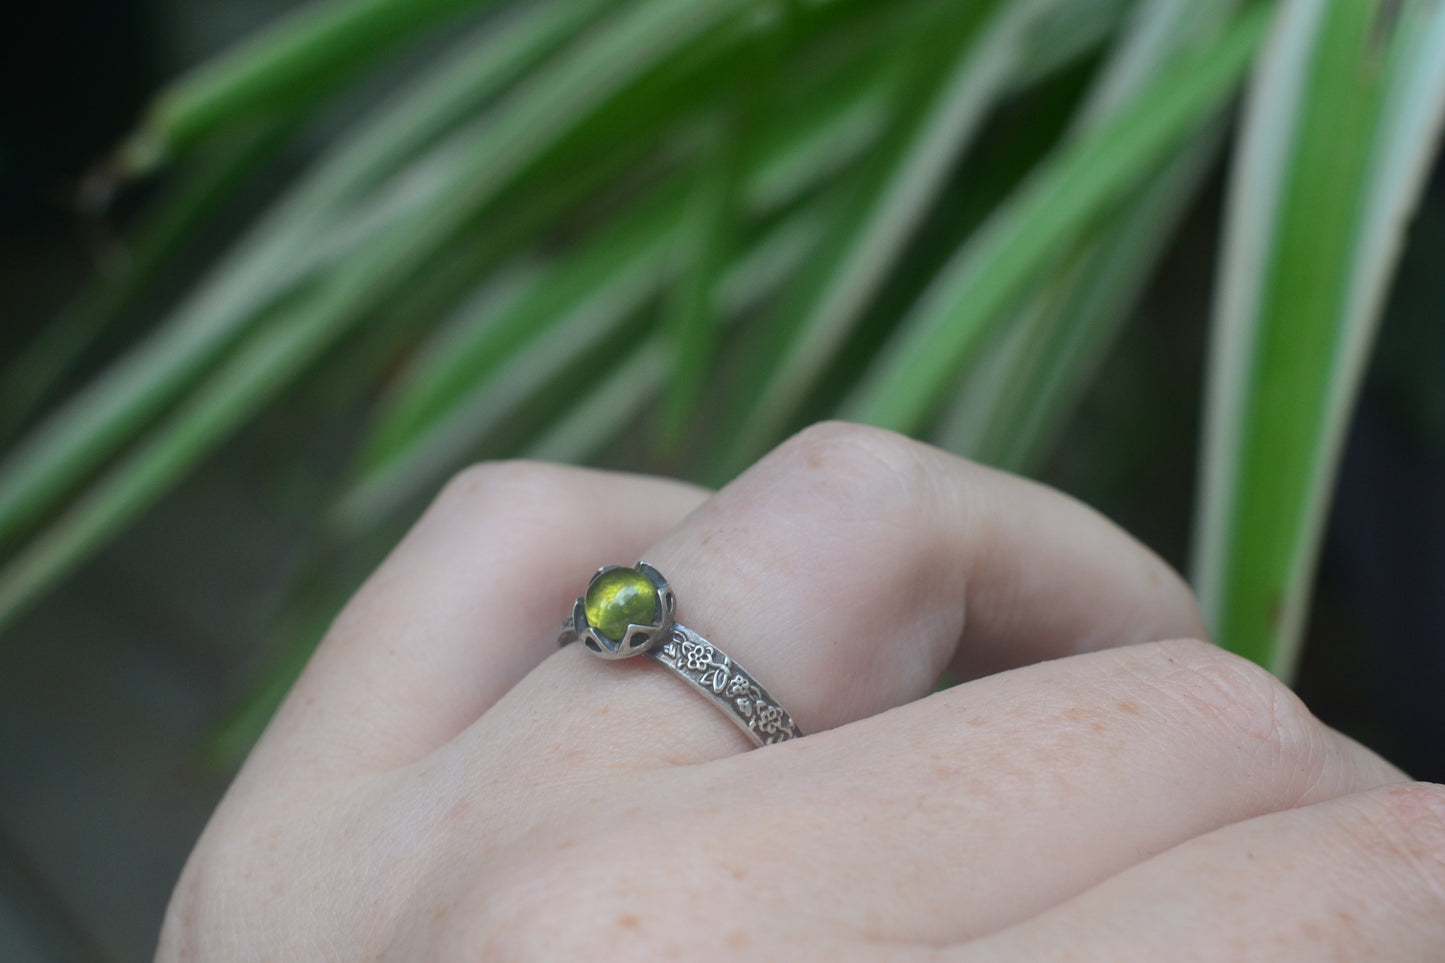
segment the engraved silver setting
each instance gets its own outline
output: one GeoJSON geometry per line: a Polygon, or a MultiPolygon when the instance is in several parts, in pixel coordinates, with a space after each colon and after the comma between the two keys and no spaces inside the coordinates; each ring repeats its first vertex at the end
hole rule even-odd
{"type": "MultiPolygon", "coordinates": [[[[646,625],[630,624],[620,640],[612,640],[587,621],[585,595],[577,599],[570,618],[563,624],[558,641],[563,646],[580,639],[591,653],[609,661],[644,654],[672,671],[724,712],[759,747],[786,741],[803,735],[790,715],[751,674],[710,641],[675,620],[676,597],[660,571],[640,560],[635,567],[656,586],[658,599],[653,622],[646,625]]],[[[593,575],[594,580],[619,566],[603,566],[593,575]]]]}

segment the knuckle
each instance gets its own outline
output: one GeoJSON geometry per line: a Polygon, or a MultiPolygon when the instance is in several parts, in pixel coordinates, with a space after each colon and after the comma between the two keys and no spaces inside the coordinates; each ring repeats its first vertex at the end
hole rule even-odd
{"type": "Polygon", "coordinates": [[[839,421],[826,421],[814,424],[796,434],[779,446],[772,457],[792,473],[813,479],[813,494],[829,500],[863,501],[871,506],[885,502],[904,507],[916,504],[919,496],[927,494],[935,483],[935,468],[929,447],[889,430],[839,421]]]}
{"type": "Polygon", "coordinates": [[[1302,701],[1281,681],[1257,664],[1204,641],[1182,638],[1134,648],[1144,660],[1140,674],[1193,720],[1201,720],[1230,743],[1289,757],[1311,758],[1318,747],[1319,725],[1302,701]]]}
{"type": "Polygon", "coordinates": [[[1373,812],[1367,817],[1381,842],[1383,860],[1401,874],[1411,889],[1432,900],[1441,912],[1445,912],[1445,784],[1414,783],[1388,787],[1375,795],[1373,812]]]}
{"type": "Polygon", "coordinates": [[[520,549],[532,543],[539,533],[568,531],[585,522],[588,510],[587,485],[582,481],[586,471],[574,467],[520,459],[478,463],[461,470],[445,484],[417,528],[450,529],[477,533],[502,550],[520,549]]]}
{"type": "Polygon", "coordinates": [[[470,515],[503,508],[510,512],[530,506],[541,506],[548,497],[555,496],[572,470],[564,466],[520,459],[477,463],[469,466],[454,474],[444,485],[434,502],[433,510],[458,511],[470,515]]]}

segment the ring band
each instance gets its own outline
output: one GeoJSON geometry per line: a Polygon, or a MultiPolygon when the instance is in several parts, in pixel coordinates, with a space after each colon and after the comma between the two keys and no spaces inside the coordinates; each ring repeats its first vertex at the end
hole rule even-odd
{"type": "Polygon", "coordinates": [[[571,616],[564,624],[558,640],[562,647],[580,639],[595,656],[610,660],[644,654],[673,672],[709,699],[737,724],[758,747],[797,738],[802,734],[790,715],[743,667],[708,640],[675,620],[676,596],[664,577],[652,566],[640,561],[635,568],[604,566],[595,573],[585,594],[577,599],[571,616]]]}

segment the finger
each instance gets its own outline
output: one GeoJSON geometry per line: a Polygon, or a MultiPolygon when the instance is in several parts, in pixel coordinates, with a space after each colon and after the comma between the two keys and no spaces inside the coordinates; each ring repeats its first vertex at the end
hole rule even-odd
{"type": "MultiPolygon", "coordinates": [[[[1157,853],[1215,829],[1261,815],[1407,779],[1397,768],[1318,721],[1287,688],[1254,664],[1202,642],[1178,641],[1116,649],[1018,669],[969,683],[775,753],[757,753],[687,770],[689,800],[674,806],[704,839],[766,839],[746,862],[784,891],[805,891],[811,879],[850,880],[827,898],[837,928],[863,938],[944,944],[991,932],[1034,915],[1157,853]],[[838,845],[866,833],[867,845],[838,845]],[[759,812],[759,798],[781,801],[759,812]]],[[[649,831],[677,832],[664,823],[649,831]]]]}
{"type": "Polygon", "coordinates": [[[252,770],[268,759],[303,761],[309,767],[386,767],[407,763],[454,736],[554,649],[560,614],[592,569],[587,559],[635,555],[704,499],[701,489],[667,480],[527,462],[503,462],[475,466],[453,479],[337,618],[257,748],[252,770]]]}
{"type": "MultiPolygon", "coordinates": [[[[976,665],[1024,662],[1103,646],[1201,631],[1188,587],[1158,558],[1096,513],[1053,490],[984,468],[892,433],[853,425],[825,424],[801,433],[722,490],[645,553],[678,591],[678,621],[708,637],[770,689],[806,733],[828,729],[924,695],[952,658],[961,636],[976,665]]],[[[751,745],[714,707],[661,667],[641,658],[601,664],[579,646],[569,646],[527,677],[468,736],[463,754],[517,736],[533,747],[567,742],[569,753],[599,752],[619,765],[696,761],[740,751],[751,745]]]]}
{"type": "Polygon", "coordinates": [[[1064,958],[1085,961],[1270,961],[1364,960],[1429,961],[1445,959],[1445,786],[1417,782],[1350,796],[1233,825],[1184,844],[1107,881],[1042,916],[958,950],[950,958],[969,963],[1064,958]]]}

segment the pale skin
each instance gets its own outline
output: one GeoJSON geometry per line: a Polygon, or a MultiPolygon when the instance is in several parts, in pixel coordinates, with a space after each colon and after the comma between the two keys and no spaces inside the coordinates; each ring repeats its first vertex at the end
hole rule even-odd
{"type": "Polygon", "coordinates": [[[159,960],[793,960],[874,961],[1437,960],[1445,958],[1445,787],[1418,782],[1320,722],[1273,677],[1207,643],[1189,589],[1165,563],[1099,515],[1061,494],[878,430],[826,423],[799,434],[716,494],[666,480],[528,463],[487,464],[458,475],[341,614],[207,826],[181,877],[164,923],[159,960]],[[576,645],[556,650],[556,629],[595,568],[644,558],[665,573],[678,594],[678,617],[750,669],[795,716],[806,738],[757,750],[716,708],[647,658],[605,664],[576,645]],[[969,681],[930,695],[945,668],[969,681]]]}

